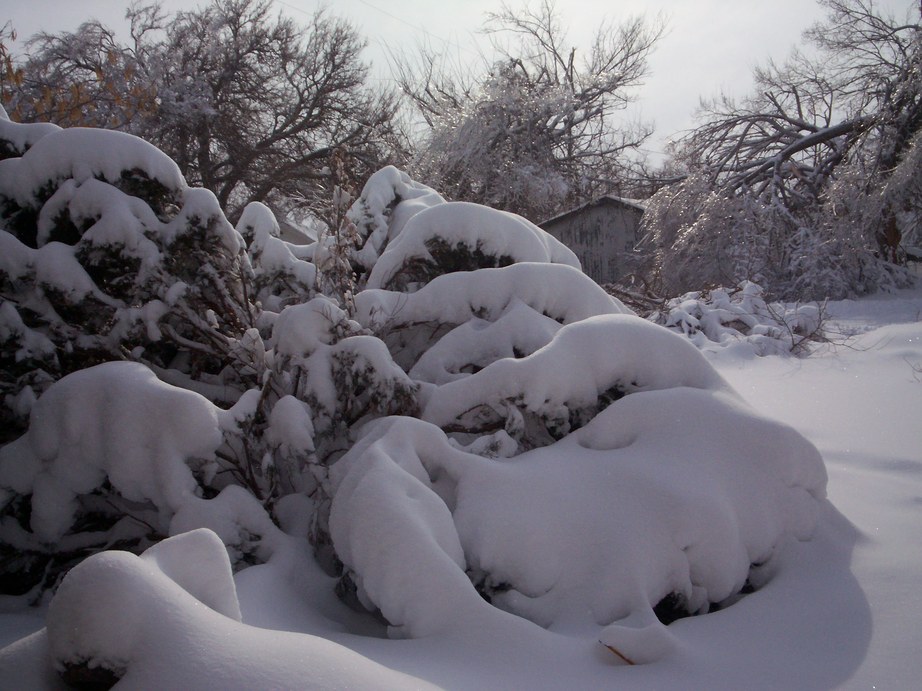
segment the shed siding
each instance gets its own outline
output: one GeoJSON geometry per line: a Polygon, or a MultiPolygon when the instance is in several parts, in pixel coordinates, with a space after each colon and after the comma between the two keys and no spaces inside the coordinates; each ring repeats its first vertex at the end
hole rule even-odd
{"type": "Polygon", "coordinates": [[[614,282],[624,274],[624,255],[632,251],[635,244],[641,211],[609,205],[598,205],[543,224],[543,228],[574,251],[581,263],[584,273],[600,284],[614,282]]]}

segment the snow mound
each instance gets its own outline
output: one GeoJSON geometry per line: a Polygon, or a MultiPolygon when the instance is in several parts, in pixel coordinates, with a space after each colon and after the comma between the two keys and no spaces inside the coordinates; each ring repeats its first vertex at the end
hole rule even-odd
{"type": "Polygon", "coordinates": [[[678,640],[663,623],[656,619],[650,611],[638,613],[602,630],[598,641],[620,659],[631,665],[648,664],[659,660],[673,653],[679,646],[678,640]]]}
{"type": "Polygon", "coordinates": [[[226,553],[215,534],[201,530],[168,539],[140,556],[114,551],[96,554],[75,567],[65,578],[50,605],[47,620],[47,641],[54,667],[67,681],[111,684],[116,681],[125,688],[241,689],[268,688],[428,688],[424,682],[385,668],[337,644],[312,636],[289,634],[250,627],[239,622],[239,607],[226,553]]]}

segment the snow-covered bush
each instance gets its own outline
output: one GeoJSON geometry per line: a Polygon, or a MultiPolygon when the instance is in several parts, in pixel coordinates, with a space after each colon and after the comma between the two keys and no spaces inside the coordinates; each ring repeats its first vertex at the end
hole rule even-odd
{"type": "MultiPolygon", "coordinates": [[[[485,618],[563,626],[603,627],[606,645],[630,647],[636,624],[708,611],[761,584],[773,555],[790,538],[809,538],[825,488],[825,470],[816,450],[793,430],[757,416],[735,395],[689,340],[636,316],[580,272],[573,254],[527,220],[476,205],[451,203],[392,167],[373,175],[348,214],[358,245],[349,260],[361,273],[353,303],[318,292],[311,250],[299,254],[276,237],[274,219],[265,207],[250,206],[235,231],[205,191],[188,189],[162,154],[133,138],[66,129],[46,134],[21,156],[2,162],[18,175],[3,178],[2,328],[5,362],[21,364],[4,382],[4,406],[29,421],[26,432],[0,449],[0,548],[6,592],[37,596],[85,555],[114,545],[136,552],[165,537],[207,527],[221,538],[236,569],[311,547],[346,602],[382,614],[394,635],[421,636],[485,618]],[[56,137],[67,150],[59,157],[44,153],[56,137]],[[95,357],[72,357],[89,342],[95,357]],[[122,190],[126,168],[134,186],[122,190]]],[[[153,573],[142,557],[99,555],[71,572],[60,589],[53,658],[61,671],[99,665],[128,680],[151,667],[130,638],[161,629],[168,638],[215,624],[213,614],[186,625],[154,624],[141,610],[162,601],[192,603],[174,588],[189,574],[153,573]],[[66,625],[85,616],[97,571],[110,574],[119,597],[138,589],[124,641],[73,640],[66,625]]]]}
{"type": "Polygon", "coordinates": [[[732,290],[721,288],[692,292],[670,300],[649,315],[650,320],[683,334],[702,350],[743,344],[756,355],[805,354],[810,343],[824,340],[823,323],[823,307],[820,303],[787,305],[780,303],[765,303],[761,286],[745,280],[732,290]]]}
{"type": "MultiPolygon", "coordinates": [[[[0,449],[0,505],[4,506],[0,527],[0,554],[4,563],[5,592],[35,597],[61,577],[61,573],[94,551],[114,547],[138,551],[167,536],[204,525],[220,533],[237,565],[266,558],[260,540],[272,524],[262,505],[278,475],[300,488],[304,484],[275,469],[284,464],[271,456],[255,467],[234,457],[243,415],[254,396],[245,396],[231,409],[222,411],[198,393],[161,382],[150,369],[138,363],[108,362],[67,375],[50,387],[32,407],[28,432],[0,449]],[[246,486],[245,502],[233,493],[246,486]]],[[[283,403],[272,410],[267,438],[277,446],[296,444],[285,432],[293,415],[283,403]]],[[[285,460],[301,449],[283,449],[285,460]]],[[[248,442],[259,447],[258,438],[248,442]]]]}
{"type": "Polygon", "coordinates": [[[664,619],[705,610],[758,583],[761,568],[788,535],[809,535],[826,476],[815,450],[802,437],[749,413],[689,341],[637,317],[567,263],[551,263],[555,257],[482,268],[475,265],[420,281],[378,279],[426,254],[414,236],[445,238],[471,246],[505,247],[511,256],[526,256],[535,236],[510,229],[505,216],[478,209],[461,223],[450,223],[462,206],[436,203],[403,209],[401,200],[387,195],[388,181],[379,180],[383,193],[370,181],[365,193],[396,200],[384,222],[395,218],[399,229],[378,225],[379,235],[392,239],[369,274],[370,287],[356,295],[356,319],[384,339],[397,363],[421,384],[421,420],[391,419],[373,424],[332,470],[331,540],[345,568],[340,590],[362,605],[382,611],[398,635],[427,635],[476,610],[477,595],[543,625],[584,618],[604,625],[641,611],[654,611],[664,619]],[[683,500],[681,516],[701,516],[700,540],[676,536],[672,502],[683,500]],[[682,448],[666,452],[672,435],[660,433],[676,424],[684,430],[682,448]],[[495,227],[505,231],[502,240],[488,236],[495,227]]]}
{"type": "Polygon", "coordinates": [[[354,261],[366,272],[371,270],[389,243],[399,235],[407,221],[420,211],[445,201],[436,191],[412,179],[405,173],[392,166],[388,166],[376,172],[370,177],[361,194],[348,212],[348,217],[355,224],[361,247],[354,255],[354,261]]]}
{"type": "Polygon", "coordinates": [[[299,689],[328,689],[336,687],[390,689],[429,688],[424,683],[384,667],[344,647],[318,637],[260,629],[241,623],[240,607],[227,556],[218,537],[209,530],[194,530],[161,542],[139,556],[114,550],[91,557],[70,572],[49,607],[46,637],[50,662],[62,677],[76,688],[108,688],[117,682],[129,688],[162,688],[168,680],[183,680],[184,688],[291,688],[296,678],[299,689]]]}
{"type": "MultiPolygon", "coordinates": [[[[89,129],[51,130],[38,126],[36,138],[21,156],[0,160],[0,289],[4,298],[1,357],[4,361],[2,417],[7,440],[23,428],[28,398],[39,395],[50,382],[66,374],[108,360],[135,359],[158,369],[169,369],[188,383],[232,388],[224,399],[232,401],[253,383],[253,375],[227,356],[255,318],[243,286],[242,240],[226,220],[210,191],[188,188],[174,163],[152,145],[126,134],[89,129]]],[[[0,138],[28,141],[10,121],[0,119],[0,138]]]]}
{"type": "Polygon", "coordinates": [[[690,343],[635,321],[625,328],[652,329],[699,366],[693,374],[710,381],[669,388],[662,377],[658,385],[615,401],[580,430],[551,445],[506,459],[480,455],[460,446],[433,424],[403,418],[378,422],[336,467],[337,482],[331,518],[332,537],[360,601],[380,609],[399,635],[420,636],[450,629],[455,621],[477,612],[480,597],[542,625],[606,626],[638,613],[653,612],[665,620],[706,611],[748,588],[761,586],[762,570],[787,536],[809,537],[816,519],[817,498],[822,496],[826,473],[816,451],[791,429],[759,419],[719,383],[690,343]]]}
{"type": "MultiPolygon", "coordinates": [[[[118,480],[126,471],[103,450],[110,440],[151,450],[154,442],[134,433],[144,426],[104,412],[135,396],[138,411],[157,395],[135,370],[90,369],[95,365],[128,359],[144,365],[141,371],[201,396],[204,404],[229,408],[218,426],[199,429],[200,438],[211,440],[209,470],[185,471],[193,495],[211,497],[228,485],[242,485],[269,508],[285,492],[317,490],[325,475],[313,467],[348,437],[350,425],[371,415],[415,411],[414,386],[400,369],[389,365],[386,348],[325,298],[300,306],[315,295],[316,271],[309,254],[278,239],[278,224],[268,208],[255,203],[246,209],[235,231],[208,190],[189,188],[171,160],[147,142],[118,132],[19,125],[0,119],[0,134],[18,154],[0,162],[0,323],[0,416],[3,442],[10,442],[26,430],[34,402],[60,378],[57,399],[76,399],[75,390],[119,381],[118,396],[85,408],[93,427],[77,415],[83,410],[45,404],[32,415],[31,431],[7,448],[0,486],[7,489],[3,512],[9,518],[1,545],[9,591],[19,594],[52,584],[66,566],[94,548],[114,544],[139,550],[153,537],[166,535],[177,502],[140,492],[118,480]],[[58,469],[72,467],[74,457],[90,469],[67,485],[68,498],[60,508],[67,516],[49,533],[41,528],[44,494],[32,492],[32,480],[48,475],[42,464],[58,469]],[[72,430],[73,453],[32,448],[47,425],[72,430]]],[[[151,473],[174,474],[155,453],[144,460],[151,473]]],[[[170,435],[173,418],[157,433],[170,435]]],[[[251,549],[241,549],[240,558],[249,560],[251,549]]]]}
{"type": "Polygon", "coordinates": [[[280,312],[285,305],[301,301],[307,296],[312,295],[315,287],[317,270],[312,262],[305,261],[313,258],[313,252],[281,240],[279,224],[271,210],[260,202],[251,202],[243,211],[236,227],[247,246],[247,253],[253,272],[253,286],[256,293],[250,297],[261,304],[262,309],[274,312],[280,312]]]}

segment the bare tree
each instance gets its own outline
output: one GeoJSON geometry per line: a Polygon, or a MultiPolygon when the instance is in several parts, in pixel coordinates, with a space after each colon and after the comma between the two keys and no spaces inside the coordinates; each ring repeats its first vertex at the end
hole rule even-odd
{"type": "Polygon", "coordinates": [[[754,94],[739,101],[723,97],[702,104],[701,123],[681,144],[676,153],[692,177],[657,195],[644,222],[658,246],[658,270],[667,293],[695,289],[705,283],[757,279],[769,283],[769,289],[784,297],[822,297],[869,291],[898,279],[892,268],[880,264],[878,259],[898,260],[900,202],[881,203],[880,191],[901,159],[909,153],[922,123],[922,90],[917,76],[922,63],[922,30],[918,24],[896,20],[877,11],[872,0],[823,0],[828,18],[805,33],[820,51],[814,59],[796,51],[788,61],[756,70],[754,94]],[[678,228],[669,209],[696,209],[678,228]]]}
{"type": "Polygon", "coordinates": [[[17,121],[30,122],[51,122],[64,126],[95,126],[116,129],[129,129],[145,114],[153,112],[156,108],[157,88],[139,68],[134,52],[129,47],[121,45],[112,29],[95,20],[83,23],[75,33],[49,34],[44,32],[35,35],[26,43],[31,54],[28,60],[16,65],[8,56],[9,79],[5,80],[2,96],[10,117],[17,121]]]}
{"type": "Polygon", "coordinates": [[[368,69],[359,57],[365,44],[351,24],[318,10],[304,27],[273,11],[268,0],[215,0],[207,7],[167,16],[158,4],[130,7],[131,45],[121,45],[111,31],[97,22],[85,23],[75,34],[39,35],[30,43],[32,55],[22,66],[26,84],[15,97],[13,117],[23,121],[50,120],[66,125],[83,124],[124,129],[150,140],[176,160],[189,181],[212,189],[233,218],[249,201],[262,201],[277,209],[299,208],[317,211],[327,206],[331,191],[328,160],[335,149],[346,150],[361,172],[369,174],[401,144],[392,123],[396,105],[394,96],[366,88],[368,69]],[[45,97],[55,99],[51,107],[44,104],[45,97]]]}
{"type": "Polygon", "coordinates": [[[708,169],[712,177],[728,190],[751,188],[759,195],[770,188],[789,203],[815,199],[832,172],[857,145],[864,146],[875,131],[878,141],[876,167],[891,169],[922,121],[922,103],[912,74],[919,67],[919,25],[898,23],[893,18],[878,14],[872,0],[824,0],[830,16],[805,34],[821,50],[821,59],[811,59],[797,52],[785,63],[756,70],[754,95],[739,103],[724,97],[703,104],[701,119],[705,122],[690,135],[685,153],[693,162],[708,169]]]}
{"type": "Polygon", "coordinates": [[[663,31],[660,23],[651,25],[642,18],[633,18],[618,26],[603,24],[583,59],[577,59],[577,49],[567,43],[559,12],[551,0],[543,0],[540,4],[516,11],[504,4],[499,12],[488,15],[485,31],[491,36],[494,54],[484,62],[490,66],[482,75],[468,80],[448,68],[437,53],[421,49],[415,56],[395,56],[398,83],[429,128],[416,161],[419,176],[432,182],[452,198],[478,202],[513,211],[538,220],[567,205],[616,187],[626,165],[625,153],[636,150],[650,134],[649,128],[616,124],[613,115],[627,106],[647,72],[647,57],[663,31]]]}

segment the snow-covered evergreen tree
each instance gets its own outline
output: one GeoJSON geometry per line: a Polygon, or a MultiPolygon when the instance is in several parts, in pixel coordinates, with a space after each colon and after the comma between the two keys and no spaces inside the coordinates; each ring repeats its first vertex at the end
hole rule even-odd
{"type": "Polygon", "coordinates": [[[522,217],[470,203],[452,203],[393,167],[373,174],[345,217],[355,227],[344,258],[357,273],[353,309],[317,288],[316,247],[300,251],[279,240],[269,209],[251,205],[233,229],[208,191],[188,187],[172,161],[151,145],[121,132],[25,127],[2,120],[0,134],[15,154],[0,163],[0,355],[4,364],[3,407],[12,432],[0,450],[0,583],[6,593],[37,601],[64,578],[49,615],[54,660],[67,679],[95,670],[109,680],[132,679],[133,651],[95,627],[88,606],[102,577],[115,599],[141,588],[138,611],[168,595],[170,580],[223,616],[234,616],[236,601],[225,593],[210,597],[169,553],[201,551],[223,584],[228,566],[213,554],[218,535],[235,569],[312,550],[350,604],[382,615],[394,636],[423,636],[465,623],[522,621],[597,627],[607,646],[631,644],[636,617],[650,624],[643,635],[669,642],[663,622],[728,603],[766,578],[764,566],[788,538],[809,538],[825,491],[825,470],[816,449],[796,432],[752,412],[688,340],[636,316],[582,274],[572,252],[522,217]],[[63,574],[90,554],[114,547],[138,552],[172,535],[141,558],[104,553],[63,574]],[[95,631],[91,640],[69,635],[77,621],[95,631]]]}

